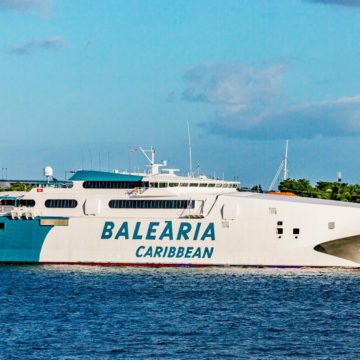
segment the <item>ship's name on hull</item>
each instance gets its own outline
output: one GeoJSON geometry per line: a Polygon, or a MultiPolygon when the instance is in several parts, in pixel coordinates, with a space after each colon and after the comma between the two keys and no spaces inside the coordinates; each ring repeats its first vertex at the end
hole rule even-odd
{"type": "Polygon", "coordinates": [[[187,222],[181,222],[177,225],[174,225],[172,221],[156,222],[143,223],[139,221],[134,224],[129,223],[125,221],[118,225],[111,221],[105,221],[101,235],[101,239],[106,240],[112,239],[139,240],[192,240],[196,241],[199,240],[204,241],[206,240],[215,241],[215,227],[213,222],[207,223],[203,223],[199,222],[194,224],[187,222]]]}

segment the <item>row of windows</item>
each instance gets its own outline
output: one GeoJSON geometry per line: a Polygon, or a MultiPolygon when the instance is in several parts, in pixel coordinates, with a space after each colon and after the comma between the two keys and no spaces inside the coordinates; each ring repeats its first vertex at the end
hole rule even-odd
{"type": "Polygon", "coordinates": [[[50,208],[76,208],[78,204],[77,200],[69,199],[49,199],[45,201],[45,207],[50,208]]]}
{"type": "Polygon", "coordinates": [[[35,205],[35,201],[30,199],[21,199],[16,201],[15,199],[2,199],[4,200],[0,200],[0,205],[9,206],[17,206],[34,207],[35,205]]]}
{"type": "Polygon", "coordinates": [[[151,182],[150,185],[151,188],[155,188],[174,187],[214,187],[221,188],[219,187],[226,188],[236,188],[238,184],[220,183],[196,183],[198,182],[192,183],[179,183],[155,182],[151,182]]]}
{"type": "Polygon", "coordinates": [[[151,183],[139,181],[86,181],[83,183],[83,187],[89,189],[129,189],[145,187],[146,188],[150,186],[152,188],[178,187],[199,187],[236,188],[238,184],[224,183],[202,183],[196,182],[192,183],[184,182],[186,183],[170,182],[151,182],[151,183]]]}
{"type": "Polygon", "coordinates": [[[148,183],[139,181],[86,181],[83,183],[83,187],[89,189],[131,189],[144,186],[144,187],[148,187],[149,185],[148,183]]]}
{"type": "Polygon", "coordinates": [[[195,200],[112,200],[108,203],[110,208],[131,208],[154,209],[185,209],[189,208],[193,209],[195,206],[195,200]]]}
{"type": "MultiPolygon", "coordinates": [[[[193,209],[195,206],[195,200],[112,200],[108,203],[110,208],[133,208],[156,209],[185,209],[189,208],[193,209]]],[[[71,199],[49,199],[45,201],[45,208],[76,208],[78,204],[77,200],[71,199]]],[[[17,205],[29,207],[35,207],[35,201],[30,199],[22,199],[18,201],[17,205]]],[[[1,200],[1,205],[16,206],[15,200],[1,200]]]]}

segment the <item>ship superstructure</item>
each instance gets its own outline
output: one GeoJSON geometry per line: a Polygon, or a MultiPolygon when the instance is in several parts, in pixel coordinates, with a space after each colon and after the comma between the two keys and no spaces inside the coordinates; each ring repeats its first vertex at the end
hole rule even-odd
{"type": "Polygon", "coordinates": [[[178,265],[201,266],[221,265],[254,266],[327,266],[360,267],[360,205],[298,197],[276,196],[237,191],[239,182],[193,176],[192,172],[185,176],[178,176],[175,169],[165,169],[166,163],[156,164],[155,152],[152,148],[147,158],[150,166],[150,173],[108,172],[81,170],[76,172],[69,181],[64,182],[53,180],[49,168],[47,179],[28,192],[3,193],[0,197],[0,263],[87,264],[120,265],[178,265]]]}

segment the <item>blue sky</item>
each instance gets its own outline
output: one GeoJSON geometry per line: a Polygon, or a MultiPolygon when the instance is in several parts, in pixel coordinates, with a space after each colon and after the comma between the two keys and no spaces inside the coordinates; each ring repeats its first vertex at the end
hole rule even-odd
{"type": "MultiPolygon", "coordinates": [[[[291,177],[305,177],[311,180],[334,180],[337,171],[342,170],[344,181],[360,183],[360,10],[360,0],[205,0],[140,1],[112,0],[0,0],[0,165],[7,168],[9,178],[39,178],[45,165],[52,165],[58,178],[64,178],[65,171],[82,167],[99,169],[99,153],[102,171],[110,168],[128,169],[130,148],[156,146],[159,159],[167,159],[170,166],[188,170],[187,135],[187,120],[191,127],[194,164],[207,174],[230,178],[238,176],[244,186],[260,183],[266,188],[270,183],[282,158],[285,138],[290,139],[289,168],[291,177]]],[[[143,168],[144,162],[139,153],[131,156],[131,165],[143,168]]]]}

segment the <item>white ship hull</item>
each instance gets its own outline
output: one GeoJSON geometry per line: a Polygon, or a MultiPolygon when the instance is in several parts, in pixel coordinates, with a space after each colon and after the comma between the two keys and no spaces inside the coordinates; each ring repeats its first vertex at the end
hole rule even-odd
{"type": "MultiPolygon", "coordinates": [[[[199,266],[211,266],[346,267],[355,268],[360,267],[360,205],[294,197],[241,193],[234,190],[215,193],[203,192],[186,193],[186,198],[196,202],[193,210],[164,209],[109,209],[108,204],[111,199],[130,198],[123,190],[79,190],[78,185],[71,189],[59,189],[45,188],[41,193],[33,189],[27,196],[35,200],[38,205],[29,212],[28,208],[17,209],[0,217],[0,223],[4,224],[0,230],[0,263],[35,263],[170,266],[174,265],[199,266]],[[45,198],[75,198],[79,205],[74,209],[49,209],[44,207],[45,198]]],[[[165,190],[151,189],[136,195],[136,200],[147,199],[168,199],[185,198],[182,188],[165,190]]]]}

